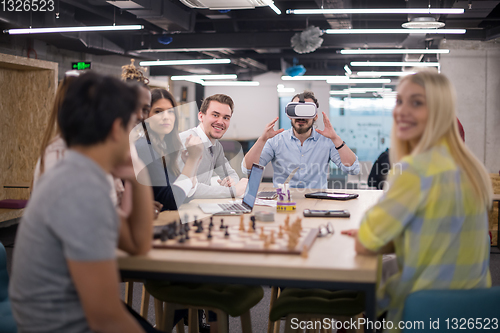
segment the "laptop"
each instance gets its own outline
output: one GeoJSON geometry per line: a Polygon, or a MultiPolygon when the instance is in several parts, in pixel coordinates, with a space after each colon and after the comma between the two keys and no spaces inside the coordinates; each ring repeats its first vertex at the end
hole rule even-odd
{"type": "Polygon", "coordinates": [[[260,165],[254,163],[252,167],[242,203],[212,204],[199,204],[200,209],[205,213],[209,214],[222,215],[239,215],[252,212],[253,208],[257,195],[260,184],[263,174],[264,167],[260,165]]]}

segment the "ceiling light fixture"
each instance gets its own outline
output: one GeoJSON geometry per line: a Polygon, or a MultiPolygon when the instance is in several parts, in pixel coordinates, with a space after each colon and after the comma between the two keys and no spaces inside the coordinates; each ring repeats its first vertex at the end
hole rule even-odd
{"type": "Polygon", "coordinates": [[[286,87],[282,84],[278,84],[277,87],[277,92],[280,93],[293,93],[295,92],[295,88],[284,88],[286,87]]]}
{"type": "Polygon", "coordinates": [[[413,74],[417,73],[412,71],[394,72],[372,71],[360,71],[355,74],[359,77],[373,77],[392,76],[404,76],[413,74]]]}
{"type": "Polygon", "coordinates": [[[371,92],[378,92],[385,93],[392,92],[392,88],[348,88],[346,89],[334,91],[330,91],[331,96],[332,95],[339,94],[361,94],[371,92]]]}
{"type": "Polygon", "coordinates": [[[467,29],[327,29],[325,32],[328,34],[465,34],[467,29]]]}
{"type": "Polygon", "coordinates": [[[2,32],[13,35],[26,34],[36,34],[53,33],[76,32],[85,32],[108,31],[112,31],[135,30],[140,30],[145,27],[141,25],[114,25],[112,26],[99,26],[65,27],[43,28],[12,29],[5,30],[2,32]]]}
{"type": "Polygon", "coordinates": [[[271,2],[270,1],[269,6],[277,15],[281,15],[281,10],[273,3],[275,2],[271,2]]]}
{"type": "Polygon", "coordinates": [[[446,54],[450,52],[450,49],[344,49],[339,51],[342,54],[350,55],[379,54],[446,54]]]}
{"type": "Polygon", "coordinates": [[[441,65],[437,62],[351,62],[350,64],[351,66],[370,67],[374,67],[378,66],[383,67],[438,67],[441,65]]]}
{"type": "Polygon", "coordinates": [[[288,14],[301,14],[305,15],[322,14],[437,14],[463,14],[465,9],[459,8],[392,8],[375,8],[373,9],[289,9],[285,12],[288,14]]]}
{"type": "Polygon", "coordinates": [[[219,86],[223,87],[232,86],[246,86],[244,87],[253,86],[259,86],[261,82],[255,81],[214,81],[206,82],[201,83],[205,86],[219,86]]]}
{"type": "Polygon", "coordinates": [[[346,74],[347,76],[348,74],[348,76],[352,74],[352,72],[348,65],[345,65],[344,67],[346,74]]]}
{"type": "Polygon", "coordinates": [[[140,66],[163,66],[184,65],[197,65],[220,64],[227,64],[231,62],[231,60],[229,59],[193,59],[189,60],[176,60],[154,61],[144,61],[140,62],[140,66]]]}
{"type": "Polygon", "coordinates": [[[433,29],[442,28],[446,25],[444,24],[446,23],[437,21],[434,17],[415,17],[408,22],[402,24],[403,29],[404,28],[411,29],[433,29]]]}
{"type": "Polygon", "coordinates": [[[171,76],[171,80],[176,81],[180,81],[185,80],[189,81],[198,80],[224,80],[237,79],[237,75],[235,74],[223,74],[221,75],[189,75],[171,76]]]}
{"type": "Polygon", "coordinates": [[[356,83],[389,83],[392,81],[389,79],[353,79],[346,76],[334,76],[320,75],[316,76],[310,75],[308,76],[298,76],[294,77],[288,76],[282,76],[281,79],[285,81],[326,81],[327,83],[334,84],[339,83],[343,84],[356,83]]]}
{"type": "Polygon", "coordinates": [[[372,84],[370,83],[376,84],[391,83],[391,79],[356,79],[350,78],[349,80],[345,81],[340,81],[336,79],[328,79],[326,82],[329,84],[355,84],[359,83],[360,84],[372,84]]]}

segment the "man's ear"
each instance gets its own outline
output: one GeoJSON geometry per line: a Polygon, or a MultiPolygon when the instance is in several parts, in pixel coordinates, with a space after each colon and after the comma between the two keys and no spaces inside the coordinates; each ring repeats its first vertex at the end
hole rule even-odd
{"type": "Polygon", "coordinates": [[[318,118],[318,115],[317,113],[313,119],[315,122],[318,118]]]}
{"type": "Polygon", "coordinates": [[[198,120],[201,122],[203,122],[203,117],[206,115],[204,114],[200,111],[198,114],[198,120]]]}

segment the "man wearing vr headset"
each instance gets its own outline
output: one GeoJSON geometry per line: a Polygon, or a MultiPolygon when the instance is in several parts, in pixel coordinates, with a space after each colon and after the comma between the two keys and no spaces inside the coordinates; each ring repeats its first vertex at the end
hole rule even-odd
{"type": "Polygon", "coordinates": [[[292,98],[292,102],[287,105],[287,115],[291,118],[292,128],[288,130],[274,130],[274,126],[278,118],[267,124],[263,133],[246,155],[242,163],[242,172],[248,172],[254,162],[265,166],[271,161],[274,169],[273,182],[274,187],[279,187],[296,167],[301,167],[290,181],[290,187],[303,188],[327,188],[327,178],[329,170],[329,160],[333,161],[343,171],[354,175],[359,173],[359,163],[357,157],[335,131],[325,113],[323,113],[324,130],[313,129],[314,122],[318,119],[317,110],[319,104],[313,93],[306,90],[303,94],[298,94],[292,98]]]}

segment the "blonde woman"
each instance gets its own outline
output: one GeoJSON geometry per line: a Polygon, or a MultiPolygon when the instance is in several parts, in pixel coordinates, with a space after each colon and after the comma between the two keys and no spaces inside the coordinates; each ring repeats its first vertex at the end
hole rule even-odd
{"type": "MultiPolygon", "coordinates": [[[[401,320],[403,307],[406,297],[413,292],[426,289],[461,289],[486,288],[491,286],[489,267],[489,246],[487,212],[491,204],[492,190],[489,177],[483,165],[474,156],[460,137],[455,112],[455,97],[451,82],[443,75],[428,70],[404,77],[399,83],[396,105],[393,112],[394,121],[391,140],[390,160],[401,164],[403,168],[392,168],[389,178],[389,188],[380,201],[365,214],[359,230],[349,230],[342,233],[356,237],[355,247],[358,254],[372,255],[384,253],[396,253],[399,272],[388,279],[379,291],[379,306],[381,311],[388,311],[387,319],[396,325],[401,320]]],[[[393,331],[400,331],[396,326],[393,331]]]]}

